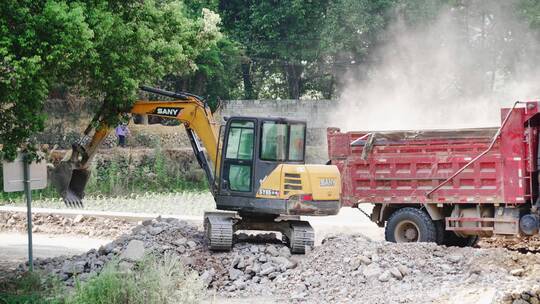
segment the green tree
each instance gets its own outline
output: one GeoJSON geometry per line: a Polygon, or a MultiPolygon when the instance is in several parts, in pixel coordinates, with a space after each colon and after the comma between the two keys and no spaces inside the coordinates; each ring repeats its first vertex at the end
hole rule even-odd
{"type": "Polygon", "coordinates": [[[196,60],[199,55],[216,44],[222,37],[218,27],[220,20],[218,15],[204,8],[200,17],[193,17],[181,1],[168,0],[114,1],[99,0],[73,1],[50,0],[46,1],[23,1],[7,0],[0,3],[0,112],[2,119],[0,126],[0,141],[4,146],[2,151],[9,158],[14,156],[17,148],[33,134],[43,129],[44,116],[41,110],[52,83],[63,83],[79,87],[87,95],[102,99],[110,113],[129,107],[136,98],[139,85],[155,83],[166,75],[186,75],[196,70],[196,60]]]}
{"type": "Polygon", "coordinates": [[[261,69],[260,73],[264,75],[265,71],[278,71],[286,89],[287,95],[282,97],[297,99],[304,93],[305,79],[304,72],[308,64],[316,61],[321,54],[320,49],[320,36],[328,1],[322,0],[305,1],[299,0],[265,1],[246,1],[235,0],[220,2],[220,9],[227,32],[244,46],[247,57],[243,62],[242,67],[243,81],[247,99],[258,96],[254,87],[254,71],[261,69]]]}

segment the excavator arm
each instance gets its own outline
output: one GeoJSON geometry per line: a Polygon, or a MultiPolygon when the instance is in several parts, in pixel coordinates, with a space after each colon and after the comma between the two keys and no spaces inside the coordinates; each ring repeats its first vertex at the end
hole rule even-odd
{"type": "MultiPolygon", "coordinates": [[[[120,111],[112,115],[132,114],[147,115],[177,119],[183,124],[186,130],[196,157],[201,167],[206,174],[211,191],[215,191],[215,177],[218,173],[220,168],[218,147],[219,135],[219,128],[208,106],[197,96],[187,93],[176,93],[148,87],[141,87],[141,90],[175,99],[171,101],[150,101],[140,100],[135,102],[132,108],[126,111],[120,111]]],[[[57,164],[51,171],[50,178],[52,183],[68,206],[81,206],[85,187],[90,175],[90,164],[102,143],[114,127],[107,123],[107,116],[100,110],[84,132],[82,139],[78,142],[73,144],[71,156],[57,164]]]]}

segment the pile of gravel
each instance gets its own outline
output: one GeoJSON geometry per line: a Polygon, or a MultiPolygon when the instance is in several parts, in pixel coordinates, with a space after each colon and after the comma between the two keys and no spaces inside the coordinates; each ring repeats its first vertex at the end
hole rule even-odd
{"type": "Polygon", "coordinates": [[[498,237],[482,238],[479,243],[479,246],[483,248],[505,248],[514,251],[518,251],[522,253],[528,253],[526,252],[536,253],[540,253],[540,235],[535,235],[531,236],[526,236],[506,238],[504,237],[498,237]]]}
{"type": "MultiPolygon", "coordinates": [[[[84,235],[92,237],[114,238],[130,231],[134,223],[115,218],[108,218],[78,215],[71,217],[53,214],[32,214],[32,220],[33,232],[37,233],[41,232],[51,234],[61,234],[84,235]]],[[[26,213],[12,212],[0,212],[0,231],[23,232],[27,232],[27,226],[26,213]]]]}
{"type": "Polygon", "coordinates": [[[98,273],[108,261],[119,259],[121,268],[128,270],[150,253],[160,256],[170,254],[178,256],[184,265],[198,272],[205,284],[221,296],[236,297],[249,297],[259,295],[295,302],[320,303],[336,302],[341,303],[428,303],[432,302],[467,303],[502,301],[520,303],[526,300],[535,301],[537,294],[532,288],[540,283],[540,255],[519,253],[501,249],[476,249],[438,246],[432,243],[395,244],[382,241],[373,241],[361,235],[340,235],[328,238],[305,255],[291,255],[289,249],[272,234],[250,236],[243,234],[237,235],[232,252],[212,252],[208,249],[203,232],[200,228],[181,220],[158,218],[145,221],[111,243],[81,255],[36,260],[36,268],[58,275],[68,286],[73,285],[76,277],[82,282],[98,273]],[[523,289],[532,294],[522,296],[523,289]]]}
{"type": "Polygon", "coordinates": [[[343,303],[424,303],[439,302],[474,303],[487,299],[489,303],[503,298],[506,291],[521,286],[534,286],[540,279],[540,255],[525,255],[503,249],[478,249],[438,246],[433,243],[421,243],[399,244],[371,240],[361,235],[355,236],[337,236],[326,239],[322,245],[315,248],[297,267],[286,274],[287,278],[277,282],[276,288],[282,296],[290,295],[292,299],[314,303],[338,302],[343,303]],[[473,290],[472,295],[480,298],[471,298],[471,294],[465,294],[464,290],[473,290]]]}
{"type": "Polygon", "coordinates": [[[537,285],[530,288],[525,291],[508,293],[503,296],[501,303],[516,304],[526,304],[530,303],[532,304],[536,304],[540,303],[540,285],[537,285]]]}
{"type": "MultiPolygon", "coordinates": [[[[238,293],[247,294],[254,292],[260,294],[269,290],[267,286],[274,279],[283,273],[295,267],[299,263],[291,255],[290,250],[275,238],[274,234],[251,236],[240,234],[236,237],[236,244],[231,252],[212,253],[207,247],[203,232],[197,227],[184,221],[171,218],[165,219],[157,218],[152,220],[148,220],[132,229],[131,233],[123,235],[107,245],[89,251],[83,254],[69,257],[65,256],[35,260],[35,268],[58,276],[68,286],[73,286],[76,278],[80,281],[84,281],[100,272],[105,264],[114,259],[119,259],[121,269],[130,270],[137,262],[142,260],[148,254],[162,256],[168,253],[178,256],[184,265],[197,271],[207,286],[223,294],[234,296],[238,293]]],[[[18,270],[25,271],[28,265],[21,265],[18,270]]]]}

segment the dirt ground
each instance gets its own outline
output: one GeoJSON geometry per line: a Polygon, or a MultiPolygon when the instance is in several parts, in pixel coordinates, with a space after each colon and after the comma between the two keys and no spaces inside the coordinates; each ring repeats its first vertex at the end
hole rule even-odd
{"type": "MultiPolygon", "coordinates": [[[[68,234],[65,229],[48,229],[45,225],[42,232],[34,234],[34,257],[52,257],[64,255],[68,256],[82,253],[105,244],[131,228],[129,223],[135,226],[145,219],[156,217],[158,214],[122,213],[114,212],[114,216],[129,218],[126,222],[125,229],[116,229],[99,237],[90,237],[87,232],[92,230],[91,225],[83,229],[79,229],[77,234],[68,234]]],[[[344,207],[338,215],[327,217],[306,217],[305,219],[310,221],[316,232],[316,246],[320,245],[324,238],[331,235],[354,235],[360,233],[375,241],[384,240],[384,229],[377,226],[358,210],[344,207]]],[[[27,260],[27,237],[24,231],[0,232],[0,276],[13,270],[18,264],[27,260]]],[[[484,303],[485,299],[491,299],[496,290],[487,286],[480,290],[477,285],[474,289],[465,287],[453,295],[440,299],[440,303],[484,303]]],[[[252,296],[248,298],[236,297],[230,298],[215,294],[210,290],[203,303],[207,304],[214,303],[239,304],[256,302],[261,304],[278,303],[273,296],[263,295],[252,296]]],[[[519,245],[521,241],[513,239],[506,240],[494,239],[486,239],[481,243],[483,247],[503,247],[520,252],[519,245]]],[[[184,218],[202,228],[201,216],[188,215],[184,216],[180,215],[175,217],[184,218]]],[[[77,212],[73,210],[61,210],[55,209],[47,212],[65,213],[65,217],[74,218],[77,212]]],[[[92,210],[85,210],[83,222],[92,223],[100,222],[92,218],[92,210]]],[[[537,245],[536,240],[529,239],[524,242],[522,248],[532,248],[537,245]]],[[[100,211],[97,217],[103,217],[106,212],[100,211]]],[[[304,256],[297,256],[300,262],[304,260],[304,256]]],[[[55,221],[59,225],[63,226],[61,221],[55,221]]],[[[365,211],[369,211],[369,206],[365,206],[365,211]]]]}

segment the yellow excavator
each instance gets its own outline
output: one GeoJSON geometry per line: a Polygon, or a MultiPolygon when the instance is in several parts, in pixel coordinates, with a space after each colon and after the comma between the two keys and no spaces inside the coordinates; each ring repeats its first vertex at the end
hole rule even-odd
{"type": "MultiPolygon", "coordinates": [[[[314,232],[309,222],[300,220],[301,215],[321,216],[338,214],[341,206],[340,200],[341,188],[340,173],[335,165],[305,165],[306,122],[302,121],[267,117],[227,117],[223,126],[216,122],[210,109],[201,97],[183,92],[179,93],[143,86],[140,90],[174,99],[170,101],[136,101],[130,110],[114,114],[134,114],[176,119],[185,127],[197,160],[206,175],[218,212],[206,212],[204,216],[204,227],[210,250],[231,250],[235,230],[279,231],[293,253],[304,253],[306,246],[314,245],[314,232]]],[[[90,175],[90,163],[98,148],[112,129],[103,113],[97,113],[80,140],[72,146],[71,156],[57,164],[52,170],[51,181],[68,206],[81,206],[85,187],[90,175]]]]}

